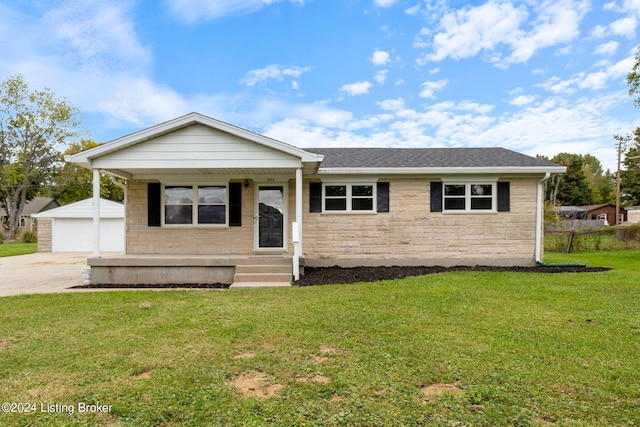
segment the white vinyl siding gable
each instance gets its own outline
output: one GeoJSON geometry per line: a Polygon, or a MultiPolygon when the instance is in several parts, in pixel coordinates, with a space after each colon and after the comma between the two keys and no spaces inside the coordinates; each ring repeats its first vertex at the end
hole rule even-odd
{"type": "Polygon", "coordinates": [[[239,137],[200,124],[196,124],[155,138],[151,140],[139,143],[122,150],[104,155],[95,160],[93,164],[94,168],[146,169],[169,168],[218,168],[222,169],[233,168],[267,167],[272,168],[293,168],[300,167],[301,163],[300,159],[291,155],[239,137]]]}

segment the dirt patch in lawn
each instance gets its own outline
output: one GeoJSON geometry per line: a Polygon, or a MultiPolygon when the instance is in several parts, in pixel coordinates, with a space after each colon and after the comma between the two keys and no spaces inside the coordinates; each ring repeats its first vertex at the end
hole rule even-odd
{"type": "Polygon", "coordinates": [[[347,268],[335,267],[305,267],[304,275],[295,283],[301,286],[306,286],[326,284],[344,284],[360,282],[371,282],[385,280],[401,279],[407,277],[449,272],[470,271],[495,272],[560,273],[606,272],[610,268],[597,267],[561,266],[537,267],[503,267],[481,266],[463,266],[451,267],[433,266],[429,267],[423,266],[364,267],[347,268]]]}
{"type": "Polygon", "coordinates": [[[252,371],[247,371],[242,373],[232,380],[229,384],[235,387],[239,394],[245,397],[265,398],[269,398],[277,396],[282,392],[283,385],[279,384],[269,384],[269,377],[264,373],[252,371]]]}
{"type": "Polygon", "coordinates": [[[424,402],[431,402],[435,401],[437,397],[441,395],[446,393],[453,394],[458,394],[463,392],[463,390],[456,386],[452,384],[432,384],[434,385],[425,386],[421,388],[421,392],[424,398],[424,402]]]}

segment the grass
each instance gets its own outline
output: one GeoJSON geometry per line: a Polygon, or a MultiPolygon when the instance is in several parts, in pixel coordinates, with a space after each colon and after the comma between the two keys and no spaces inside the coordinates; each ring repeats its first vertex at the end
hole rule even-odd
{"type": "Polygon", "coordinates": [[[0,413],[0,425],[117,426],[281,426],[630,426],[640,424],[640,249],[605,253],[547,254],[546,262],[578,262],[616,268],[604,273],[559,274],[458,272],[365,284],[279,289],[223,291],[143,291],[20,296],[0,298],[0,402],[34,402],[37,410],[32,414],[0,413]],[[263,391],[275,390],[273,398],[244,397],[231,381],[245,377],[261,378],[263,391]],[[433,384],[453,384],[461,391],[425,398],[420,389],[433,384]],[[107,413],[77,413],[79,403],[112,405],[107,413]],[[73,406],[74,412],[42,412],[40,404],[73,406]]]}
{"type": "Polygon", "coordinates": [[[0,245],[0,257],[4,257],[22,255],[29,254],[37,252],[37,243],[5,243],[0,245]]]}

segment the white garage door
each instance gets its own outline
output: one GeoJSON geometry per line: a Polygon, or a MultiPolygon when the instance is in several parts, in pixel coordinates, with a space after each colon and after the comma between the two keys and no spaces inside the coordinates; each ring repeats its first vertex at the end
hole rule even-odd
{"type": "MultiPolygon", "coordinates": [[[[53,220],[52,229],[52,248],[53,252],[90,252],[93,250],[92,241],[93,231],[91,219],[66,218],[57,218],[53,220]]],[[[116,251],[120,252],[124,251],[124,224],[122,219],[102,219],[100,223],[101,228],[100,233],[100,251],[116,251]]]]}

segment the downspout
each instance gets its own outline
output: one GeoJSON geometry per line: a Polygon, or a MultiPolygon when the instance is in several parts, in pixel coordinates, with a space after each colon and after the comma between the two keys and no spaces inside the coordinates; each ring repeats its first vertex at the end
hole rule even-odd
{"type": "Polygon", "coordinates": [[[543,198],[544,190],[543,185],[550,177],[550,172],[546,172],[545,176],[538,182],[537,196],[536,217],[536,230],[535,257],[536,263],[540,264],[544,263],[541,258],[542,248],[543,223],[544,201],[544,196],[543,198]]]}

